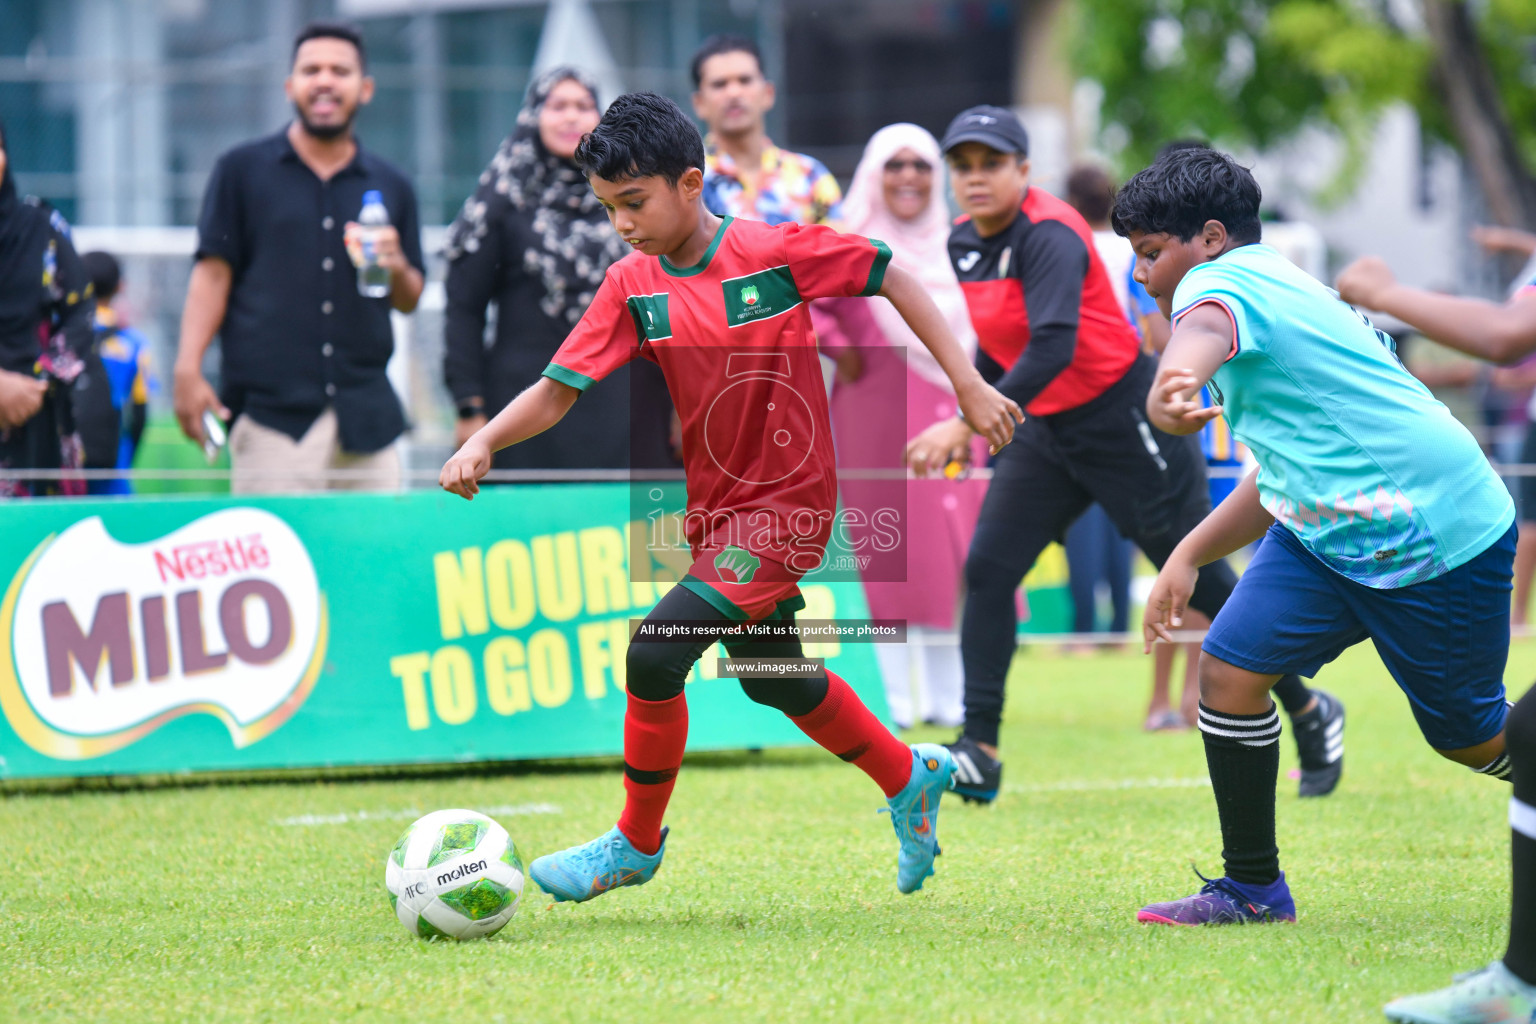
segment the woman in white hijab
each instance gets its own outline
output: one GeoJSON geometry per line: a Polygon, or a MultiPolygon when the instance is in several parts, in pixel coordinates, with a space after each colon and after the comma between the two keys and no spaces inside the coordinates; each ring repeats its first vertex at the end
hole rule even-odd
{"type": "MultiPolygon", "coordinates": [[[[985,482],[947,479],[903,480],[898,473],[856,474],[857,469],[900,471],[904,441],[937,420],[953,416],[956,401],[946,376],[887,300],[877,299],[836,304],[832,309],[843,337],[828,347],[839,363],[830,404],[846,511],[855,513],[847,533],[859,554],[874,555],[863,571],[871,618],[907,620],[910,646],[875,644],[893,718],[903,727],[920,720],[955,726],[962,720],[963,676],[957,644],[932,644],[933,634],[955,631],[964,561],[985,489],[985,482]],[[879,526],[898,520],[899,538],[879,526]],[[917,682],[917,701],[913,703],[913,674],[917,682]],[[881,519],[880,509],[897,509],[881,519]]],[[[947,252],[950,216],[943,192],[943,159],[935,137],[917,125],[901,123],[884,127],[869,140],[844,202],[843,228],[888,243],[895,263],[919,278],[968,352],[975,352],[975,334],[947,252]]],[[[984,459],[985,444],[978,445],[972,461],[984,459]]]]}

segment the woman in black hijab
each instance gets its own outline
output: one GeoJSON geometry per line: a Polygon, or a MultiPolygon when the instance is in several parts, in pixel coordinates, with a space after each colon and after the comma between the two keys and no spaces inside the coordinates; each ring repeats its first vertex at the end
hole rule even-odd
{"type": "MultiPolygon", "coordinates": [[[[71,414],[69,387],[85,366],[80,357],[89,351],[92,338],[91,282],[71,243],[65,218],[37,199],[19,197],[7,156],[5,130],[0,124],[0,469],[79,469],[83,453],[71,414]]],[[[41,494],[84,493],[83,481],[0,479],[0,497],[21,497],[41,494]]]]}
{"type": "MultiPolygon", "coordinates": [[[[512,133],[504,140],[449,230],[444,254],[450,262],[446,282],[445,377],[458,411],[456,443],[460,444],[520,392],[535,382],[592,300],[609,266],[628,252],[572,158],[581,136],[598,124],[599,112],[595,83],[580,70],[560,66],[539,76],[531,85],[512,133]],[[484,339],[489,303],[498,305],[495,338],[488,348],[484,339]]],[[[602,382],[556,428],[495,455],[494,468],[655,468],[671,464],[667,442],[672,407],[658,368],[638,360],[602,382]]]]}

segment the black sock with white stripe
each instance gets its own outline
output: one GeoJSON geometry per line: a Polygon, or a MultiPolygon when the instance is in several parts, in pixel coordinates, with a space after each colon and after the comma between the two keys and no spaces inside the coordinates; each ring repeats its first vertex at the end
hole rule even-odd
{"type": "Polygon", "coordinates": [[[1500,755],[1487,765],[1473,769],[1476,773],[1485,775],[1498,780],[1511,781],[1511,764],[1508,752],[1500,755]]]}
{"type": "Polygon", "coordinates": [[[1536,689],[1524,697],[1507,716],[1505,729],[1507,752],[1513,765],[1513,793],[1509,813],[1512,839],[1512,903],[1509,946],[1503,961],[1510,971],[1529,984],[1536,984],[1536,689]]]}
{"type": "Polygon", "coordinates": [[[1221,826],[1226,877],[1238,882],[1260,886],[1274,883],[1280,877],[1275,822],[1275,792],[1278,773],[1280,720],[1273,703],[1267,712],[1257,715],[1239,715],[1216,711],[1200,703],[1199,722],[1221,826]]]}

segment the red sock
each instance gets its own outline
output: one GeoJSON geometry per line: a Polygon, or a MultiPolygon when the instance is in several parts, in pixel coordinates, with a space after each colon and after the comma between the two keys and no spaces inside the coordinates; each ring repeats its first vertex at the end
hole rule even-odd
{"type": "Polygon", "coordinates": [[[911,778],[912,750],[878,721],[844,680],[828,671],[829,689],[822,703],[808,714],[790,719],[807,735],[824,748],[865,771],[889,797],[903,789],[911,778]]]}
{"type": "Polygon", "coordinates": [[[660,847],[662,822],[683,756],[687,736],[688,714],[684,694],[665,701],[651,702],[629,695],[624,727],[624,746],[626,803],[617,825],[619,829],[642,854],[653,855],[660,847]]]}

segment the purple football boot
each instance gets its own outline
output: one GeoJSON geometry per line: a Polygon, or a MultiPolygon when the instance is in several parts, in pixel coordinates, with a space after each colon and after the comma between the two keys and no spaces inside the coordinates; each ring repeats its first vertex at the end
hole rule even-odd
{"type": "Polygon", "coordinates": [[[1137,921],[1173,925],[1199,925],[1292,922],[1296,921],[1296,908],[1282,872],[1278,880],[1268,886],[1243,884],[1224,877],[1215,879],[1208,878],[1195,871],[1205,884],[1198,893],[1178,900],[1148,905],[1137,912],[1137,921]]]}

